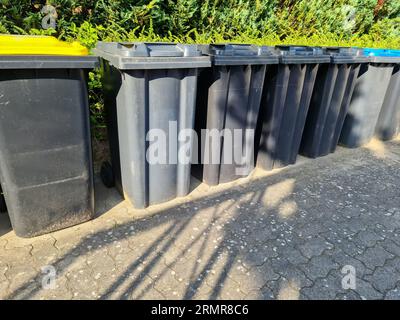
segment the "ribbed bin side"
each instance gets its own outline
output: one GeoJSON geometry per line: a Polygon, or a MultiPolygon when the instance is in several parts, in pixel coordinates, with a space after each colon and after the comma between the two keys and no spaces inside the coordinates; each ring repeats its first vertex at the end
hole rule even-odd
{"type": "Polygon", "coordinates": [[[387,88],[391,77],[394,66],[393,64],[362,64],[360,71],[350,104],[347,116],[346,116],[340,138],[339,143],[348,147],[358,147],[369,142],[374,135],[375,129],[382,106],[387,88]]]}
{"type": "Polygon", "coordinates": [[[17,235],[24,237],[31,237],[77,224],[87,220],[93,216],[94,210],[93,181],[88,107],[85,74],[81,69],[32,69],[28,70],[9,70],[0,73],[0,164],[0,178],[7,203],[11,223],[17,235]]]}
{"type": "Polygon", "coordinates": [[[348,112],[351,99],[353,95],[357,80],[362,64],[352,64],[346,87],[340,109],[336,122],[335,130],[334,130],[329,152],[332,153],[336,150],[337,144],[338,146],[340,136],[344,123],[346,117],[348,112]]]}
{"type": "Polygon", "coordinates": [[[115,184],[116,189],[122,194],[123,194],[121,175],[118,130],[117,109],[117,102],[116,98],[121,87],[122,81],[122,74],[119,70],[102,60],[101,59],[102,81],[104,102],[105,116],[106,123],[109,143],[111,163],[112,165],[115,184]]]}
{"type": "MultiPolygon", "coordinates": [[[[207,103],[201,102],[201,96],[197,99],[204,109],[198,108],[198,122],[204,124],[198,127],[198,133],[202,129],[216,130],[220,133],[225,132],[224,138],[220,134],[204,136],[202,143],[204,151],[207,145],[209,152],[204,154],[206,162],[203,167],[203,181],[209,185],[214,185],[235,180],[236,179],[248,175],[254,166],[254,140],[246,139],[246,129],[255,132],[257,121],[266,69],[267,65],[244,65],[242,66],[215,66],[212,72],[203,71],[200,82],[209,83],[203,89],[202,97],[207,99],[207,103]],[[251,162],[241,164],[241,158],[246,156],[246,151],[251,157],[251,162]],[[221,158],[219,163],[212,163],[214,154],[221,158]],[[241,141],[236,141],[240,135],[241,141]],[[206,80],[210,75],[211,81],[206,80]]],[[[250,131],[247,136],[250,137],[250,131]]]]}
{"type": "Polygon", "coordinates": [[[343,125],[344,117],[347,112],[351,94],[354,89],[356,74],[359,69],[359,64],[331,64],[320,66],[318,72],[303,135],[300,151],[301,154],[314,158],[326,155],[335,150],[337,143],[337,139],[343,125]]]}
{"type": "Polygon", "coordinates": [[[282,65],[277,65],[271,67],[271,68],[266,76],[261,104],[259,114],[259,118],[257,126],[256,141],[260,141],[259,145],[256,151],[257,161],[257,166],[258,166],[267,170],[272,170],[277,148],[279,135],[288,86],[288,81],[290,74],[290,70],[288,66],[282,65]]]}
{"type": "Polygon", "coordinates": [[[310,103],[312,92],[318,68],[318,64],[290,64],[284,65],[280,65],[272,68],[271,73],[267,75],[263,100],[261,106],[259,125],[261,127],[259,150],[257,156],[257,166],[267,170],[284,166],[295,163],[300,146],[301,139],[308,110],[310,103]]]}
{"type": "Polygon", "coordinates": [[[400,90],[400,65],[396,65],[393,70],[389,86],[386,92],[385,99],[383,103],[377,124],[375,132],[376,136],[382,140],[390,140],[394,138],[400,131],[400,96],[399,98],[400,90]]]}
{"type": "Polygon", "coordinates": [[[186,164],[179,161],[176,149],[183,143],[179,144],[173,124],[177,125],[178,134],[182,129],[193,129],[197,76],[197,69],[172,69],[156,70],[134,70],[121,73],[121,85],[116,96],[116,110],[118,125],[118,134],[120,157],[121,173],[116,175],[122,177],[122,188],[125,198],[131,201],[134,207],[140,208],[170,200],[178,196],[186,195],[189,191],[190,163],[186,164]],[[146,137],[152,139],[151,135],[147,136],[150,130],[154,132],[153,129],[157,129],[166,134],[159,143],[160,147],[166,147],[166,163],[153,163],[148,161],[147,154],[151,154],[157,140],[158,135],[153,142],[146,141],[146,137]]]}

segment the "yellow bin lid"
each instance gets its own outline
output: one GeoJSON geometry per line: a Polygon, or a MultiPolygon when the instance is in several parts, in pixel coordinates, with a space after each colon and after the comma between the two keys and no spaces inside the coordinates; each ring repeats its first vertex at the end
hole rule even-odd
{"type": "Polygon", "coordinates": [[[88,55],[88,49],[77,42],[72,42],[72,43],[61,41],[54,37],[50,36],[37,36],[15,35],[0,35],[0,55],[54,55],[77,56],[81,56],[88,55]]]}

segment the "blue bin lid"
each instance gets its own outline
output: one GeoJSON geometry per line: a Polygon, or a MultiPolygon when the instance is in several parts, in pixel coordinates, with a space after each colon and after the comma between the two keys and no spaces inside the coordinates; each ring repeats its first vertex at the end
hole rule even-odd
{"type": "Polygon", "coordinates": [[[400,50],[390,49],[382,49],[368,48],[364,48],[364,53],[369,56],[374,56],[393,57],[400,57],[400,50]]]}
{"type": "Polygon", "coordinates": [[[390,49],[384,49],[368,48],[364,48],[364,53],[371,58],[371,62],[381,63],[400,63],[400,50],[390,49]]]}

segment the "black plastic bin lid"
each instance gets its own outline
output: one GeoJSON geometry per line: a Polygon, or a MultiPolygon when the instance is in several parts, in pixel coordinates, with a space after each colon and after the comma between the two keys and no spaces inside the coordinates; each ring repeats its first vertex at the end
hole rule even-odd
{"type": "Polygon", "coordinates": [[[234,65],[269,64],[279,64],[279,58],[277,54],[273,48],[265,46],[260,46],[245,44],[213,44],[211,45],[201,45],[201,49],[203,53],[210,56],[212,61],[214,65],[234,65]]]}
{"type": "Polygon", "coordinates": [[[366,54],[365,56],[364,50],[360,48],[350,47],[324,47],[323,49],[324,53],[330,55],[331,62],[335,64],[341,64],[362,63],[367,63],[371,60],[366,54]]]}
{"type": "Polygon", "coordinates": [[[160,69],[183,68],[198,68],[211,66],[210,58],[202,54],[201,50],[199,49],[198,45],[179,44],[171,43],[155,43],[133,42],[98,42],[96,48],[92,51],[115,67],[122,70],[143,69],[160,69]]]}
{"type": "Polygon", "coordinates": [[[0,69],[92,69],[98,67],[99,64],[98,57],[94,56],[74,56],[52,55],[0,55],[0,69]]]}
{"type": "Polygon", "coordinates": [[[304,64],[325,63],[330,63],[330,56],[324,53],[321,47],[298,46],[284,45],[279,45],[275,47],[280,56],[280,62],[283,64],[304,64]]]}

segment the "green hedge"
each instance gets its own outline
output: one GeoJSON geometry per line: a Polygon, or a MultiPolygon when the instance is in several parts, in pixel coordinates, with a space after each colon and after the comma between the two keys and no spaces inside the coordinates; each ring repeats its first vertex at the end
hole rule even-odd
{"type": "MultiPolygon", "coordinates": [[[[358,46],[365,47],[400,48],[400,0],[394,0],[168,0],[84,0],[80,1],[70,0],[37,1],[19,0],[0,0],[0,33],[33,34],[49,34],[65,40],[78,40],[89,48],[93,47],[98,40],[113,41],[168,41],[194,43],[240,42],[269,45],[281,44],[358,46]],[[57,13],[57,24],[56,29],[45,30],[41,28],[41,21],[45,15],[40,12],[45,3],[55,6],[57,13]]],[[[100,139],[104,127],[102,98],[98,73],[91,73],[89,84],[92,122],[96,135],[100,139]]]]}
{"type": "Polygon", "coordinates": [[[35,1],[19,0],[0,0],[0,33],[53,34],[64,39],[78,39],[91,48],[98,39],[109,40],[137,40],[135,39],[197,42],[246,41],[265,44],[286,43],[325,45],[340,44],[374,46],[400,48],[400,1],[396,0],[221,0],[87,0],[80,1],[70,0],[35,1]],[[46,2],[56,8],[58,16],[56,30],[41,30],[41,21],[44,15],[40,11],[46,2]]]}

